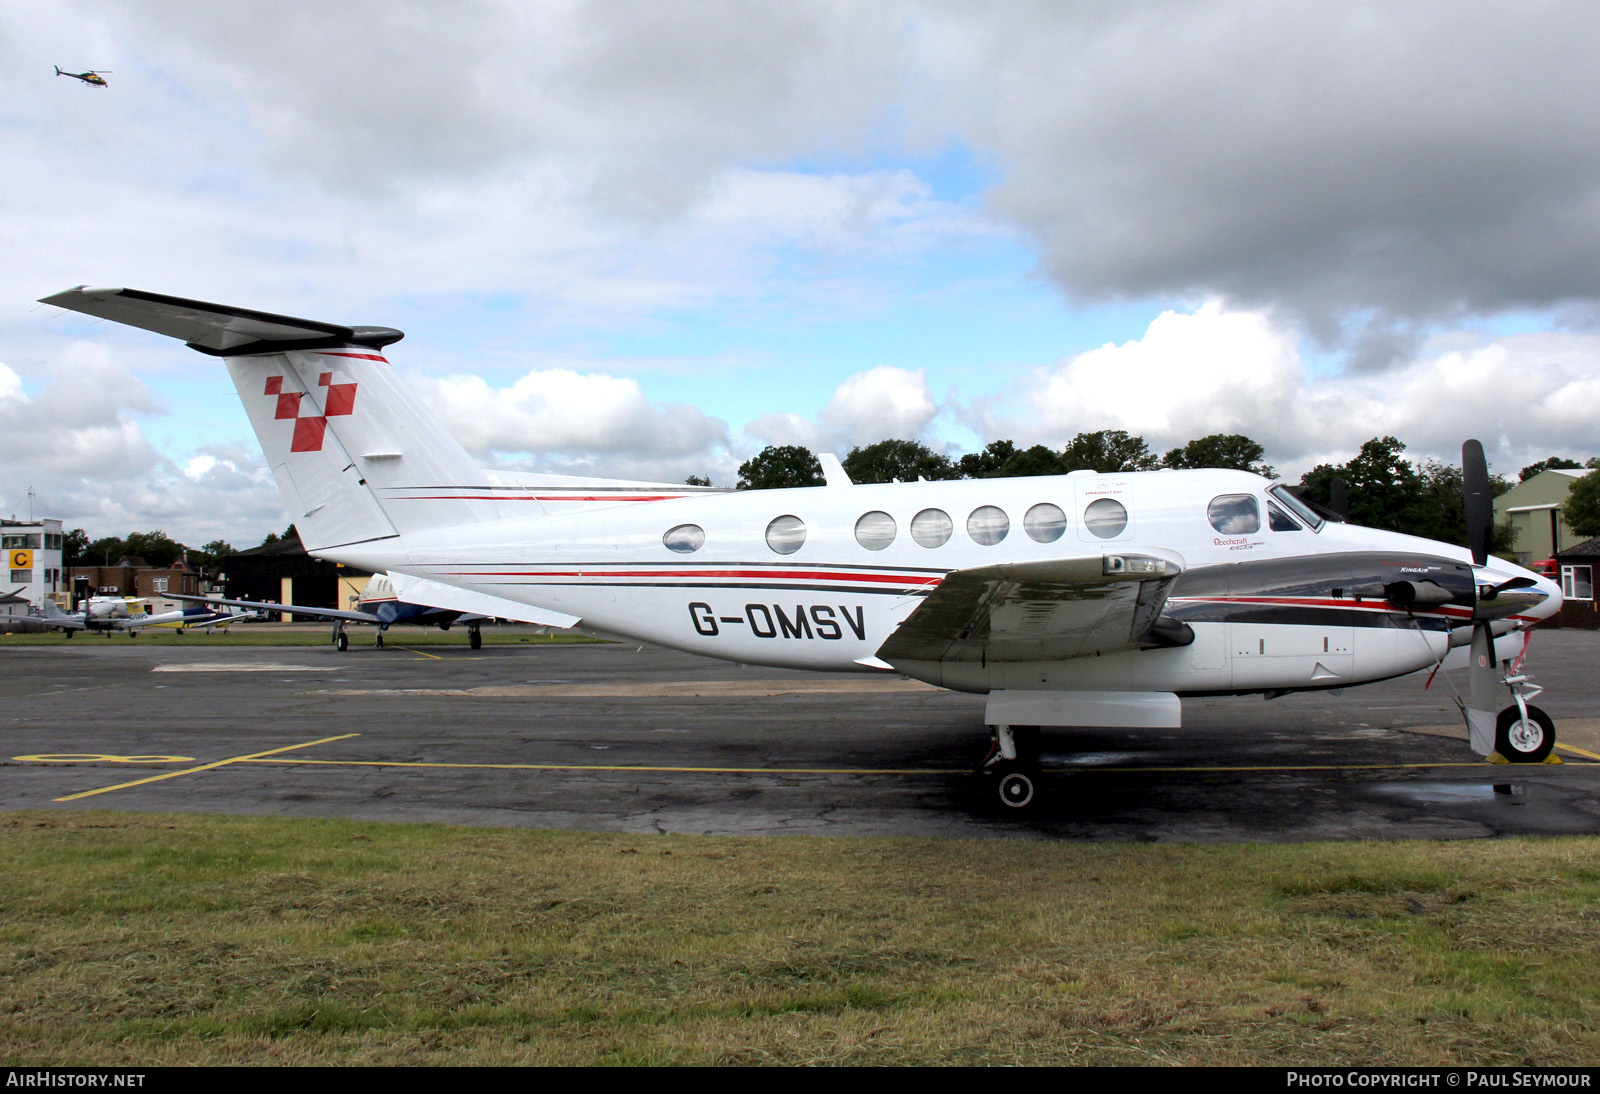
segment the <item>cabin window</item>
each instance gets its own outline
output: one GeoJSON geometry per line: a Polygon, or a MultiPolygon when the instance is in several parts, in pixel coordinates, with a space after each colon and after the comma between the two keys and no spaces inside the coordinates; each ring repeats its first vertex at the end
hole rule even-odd
{"type": "Polygon", "coordinates": [[[979,545],[990,546],[998,544],[1005,538],[1009,530],[1009,518],[1003,510],[995,506],[987,505],[974,509],[967,520],[967,530],[970,537],[979,545]]]}
{"type": "Polygon", "coordinates": [[[931,508],[920,511],[911,521],[911,535],[915,542],[926,548],[938,548],[949,540],[953,531],[953,523],[948,514],[941,510],[931,508]]]}
{"type": "Polygon", "coordinates": [[[1593,589],[1592,565],[1562,565],[1561,570],[1561,583],[1564,598],[1572,600],[1594,600],[1593,589]]]}
{"type": "Polygon", "coordinates": [[[1260,518],[1259,507],[1256,497],[1251,494],[1229,494],[1214,498],[1208,506],[1207,513],[1208,520],[1214,530],[1223,535],[1245,535],[1260,531],[1260,518]]]}
{"type": "Polygon", "coordinates": [[[1128,521],[1127,509],[1120,502],[1110,498],[1100,498],[1090,503],[1086,508],[1084,514],[1084,525],[1094,536],[1104,539],[1114,538],[1126,528],[1128,521]]]}
{"type": "Polygon", "coordinates": [[[855,525],[854,534],[859,544],[868,550],[877,551],[883,550],[893,543],[897,534],[897,525],[891,515],[881,511],[874,511],[865,514],[859,518],[855,525]]]}
{"type": "Polygon", "coordinates": [[[1295,521],[1274,502],[1268,502],[1269,526],[1274,532],[1289,531],[1299,531],[1303,528],[1295,521]]]}
{"type": "Polygon", "coordinates": [[[663,536],[663,544],[670,550],[681,553],[691,553],[701,549],[705,540],[705,533],[700,526],[693,524],[684,524],[669,529],[663,536]]]}
{"type": "Polygon", "coordinates": [[[766,542],[775,553],[786,555],[792,554],[799,550],[806,538],[806,525],[795,515],[784,515],[776,518],[768,525],[766,532],[766,542]]]}
{"type": "Polygon", "coordinates": [[[1066,515],[1060,507],[1052,503],[1039,503],[1028,509],[1024,517],[1024,530],[1031,539],[1041,543],[1049,543],[1058,540],[1064,533],[1066,526],[1066,515]]]}

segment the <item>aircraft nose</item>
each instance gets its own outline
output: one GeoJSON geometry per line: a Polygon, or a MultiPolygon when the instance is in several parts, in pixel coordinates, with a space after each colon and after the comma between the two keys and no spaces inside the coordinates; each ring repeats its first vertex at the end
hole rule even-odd
{"type": "Polygon", "coordinates": [[[1492,559],[1489,565],[1478,570],[1476,576],[1480,589],[1500,587],[1511,581],[1522,582],[1514,591],[1496,598],[1514,602],[1513,598],[1524,601],[1517,609],[1516,615],[1526,620],[1542,621],[1560,610],[1564,600],[1560,585],[1555,580],[1503,561],[1496,565],[1492,559]]]}

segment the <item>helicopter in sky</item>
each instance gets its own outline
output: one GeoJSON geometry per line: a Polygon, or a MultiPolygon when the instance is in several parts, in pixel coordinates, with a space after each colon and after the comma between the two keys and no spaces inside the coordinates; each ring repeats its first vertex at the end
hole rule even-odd
{"type": "Polygon", "coordinates": [[[66,72],[55,66],[55,74],[59,76],[68,76],[81,81],[88,85],[104,88],[109,86],[102,73],[113,70],[91,70],[81,73],[66,72]]]}

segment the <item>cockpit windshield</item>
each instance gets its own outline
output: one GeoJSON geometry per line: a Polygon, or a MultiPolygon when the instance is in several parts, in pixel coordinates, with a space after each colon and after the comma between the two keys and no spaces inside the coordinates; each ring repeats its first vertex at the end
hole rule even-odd
{"type": "Polygon", "coordinates": [[[1280,483],[1269,488],[1268,492],[1283,506],[1314,531],[1320,531],[1325,523],[1324,519],[1319,516],[1307,505],[1280,483]]]}

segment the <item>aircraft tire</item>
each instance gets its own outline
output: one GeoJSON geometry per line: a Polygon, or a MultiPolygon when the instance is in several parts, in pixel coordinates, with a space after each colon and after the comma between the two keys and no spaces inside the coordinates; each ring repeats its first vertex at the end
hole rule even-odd
{"type": "Polygon", "coordinates": [[[1022,812],[1030,810],[1036,805],[1038,796],[1039,772],[1034,768],[1017,765],[1004,765],[998,770],[995,788],[998,803],[1008,812],[1022,812]]]}
{"type": "Polygon", "coordinates": [[[384,647],[384,634],[380,631],[376,637],[375,643],[375,647],[380,649],[384,647]]]}
{"type": "Polygon", "coordinates": [[[348,637],[345,633],[341,632],[337,637],[336,641],[336,645],[339,652],[343,652],[347,650],[349,642],[348,637]]]}
{"type": "Polygon", "coordinates": [[[1556,735],[1552,719],[1542,709],[1529,704],[1526,719],[1516,705],[1509,706],[1499,713],[1496,729],[1496,751],[1507,760],[1514,763],[1541,763],[1549,756],[1555,745],[1556,735]]]}
{"type": "Polygon", "coordinates": [[[480,631],[476,629],[472,629],[469,634],[469,647],[474,650],[480,649],[482,645],[482,639],[480,631]]]}

